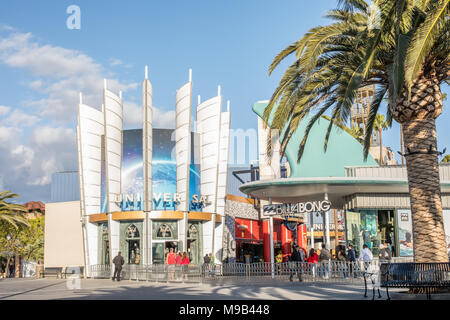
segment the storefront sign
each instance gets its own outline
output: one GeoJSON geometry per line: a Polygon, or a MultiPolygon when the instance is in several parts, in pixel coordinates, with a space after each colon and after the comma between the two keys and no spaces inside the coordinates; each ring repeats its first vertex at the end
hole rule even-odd
{"type": "MultiPolygon", "coordinates": [[[[322,231],[323,229],[323,224],[321,223],[314,223],[313,226],[316,231],[322,231]]],[[[338,223],[338,231],[344,231],[345,229],[343,225],[338,223]]],[[[330,223],[329,225],[329,229],[331,230],[335,230],[335,225],[334,223],[330,223]]]]}
{"type": "MultiPolygon", "coordinates": [[[[130,208],[134,210],[143,210],[143,198],[142,194],[121,194],[113,201],[124,210],[129,210],[130,208]]],[[[156,207],[162,202],[164,206],[174,206],[181,202],[181,198],[180,194],[176,193],[153,193],[153,201],[156,207]]],[[[192,195],[191,204],[199,209],[209,203],[207,196],[195,194],[192,195]]]]}
{"type": "Polygon", "coordinates": [[[263,215],[266,216],[280,215],[283,216],[296,216],[306,218],[304,215],[310,212],[317,212],[326,211],[330,210],[331,206],[331,202],[327,200],[323,200],[321,201],[317,201],[307,202],[292,204],[279,204],[265,205],[263,208],[263,215]]]}

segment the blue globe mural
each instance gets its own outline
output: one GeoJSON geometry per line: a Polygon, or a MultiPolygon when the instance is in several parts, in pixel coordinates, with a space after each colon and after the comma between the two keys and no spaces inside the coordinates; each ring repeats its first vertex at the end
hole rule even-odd
{"type": "MultiPolygon", "coordinates": [[[[152,169],[152,192],[157,195],[167,193],[176,193],[176,173],[174,129],[153,129],[153,146],[152,169]]],[[[143,161],[142,138],[142,129],[136,129],[132,130],[123,130],[122,176],[122,194],[142,195],[144,190],[143,181],[143,161]]],[[[191,164],[190,171],[190,199],[194,193],[199,195],[200,178],[198,165],[191,164]]],[[[106,178],[104,164],[102,160],[102,212],[106,212],[106,178]]],[[[176,210],[174,202],[165,203],[161,200],[157,202],[153,200],[153,210],[176,210]]],[[[123,203],[122,210],[142,210],[139,202],[135,201],[133,206],[123,203]]],[[[189,210],[202,210],[191,205],[189,210]]],[[[192,150],[191,154],[193,155],[194,143],[192,138],[192,150]]],[[[194,163],[193,158],[190,163],[194,163]]]]}

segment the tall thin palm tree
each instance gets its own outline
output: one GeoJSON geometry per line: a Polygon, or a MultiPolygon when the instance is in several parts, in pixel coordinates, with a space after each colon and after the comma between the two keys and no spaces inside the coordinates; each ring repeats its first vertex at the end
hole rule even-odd
{"type": "Polygon", "coordinates": [[[376,130],[377,133],[379,137],[379,142],[378,140],[379,146],[379,164],[382,165],[384,164],[383,151],[382,134],[382,130],[386,130],[389,126],[388,122],[384,120],[384,115],[377,114],[374,121],[373,125],[373,129],[376,130]]]}
{"type": "Polygon", "coordinates": [[[331,10],[327,16],[332,20],[331,24],[310,29],[304,36],[280,52],[274,59],[269,69],[269,75],[286,56],[295,55],[294,61],[284,73],[264,112],[263,118],[267,122],[271,116],[271,127],[281,131],[281,154],[283,155],[290,138],[308,113],[313,113],[311,120],[307,122],[305,134],[299,144],[298,160],[300,161],[311,129],[317,120],[326,112],[330,112],[330,121],[324,141],[325,151],[334,123],[348,122],[357,89],[375,84],[376,90],[365,132],[364,153],[367,157],[376,116],[384,96],[388,97],[387,121],[390,125],[393,119],[401,124],[405,146],[407,171],[413,224],[415,262],[448,261],[442,213],[435,120],[443,111],[441,84],[450,80],[450,37],[449,0],[372,0],[372,9],[365,0],[339,0],[337,9],[331,10]]]}

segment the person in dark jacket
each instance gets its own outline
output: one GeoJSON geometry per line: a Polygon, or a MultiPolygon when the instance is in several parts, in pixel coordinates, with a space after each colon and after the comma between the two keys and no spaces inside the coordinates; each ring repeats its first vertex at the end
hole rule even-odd
{"type": "Polygon", "coordinates": [[[290,257],[291,267],[290,281],[292,282],[294,273],[296,273],[300,282],[302,282],[302,264],[305,260],[305,252],[299,246],[295,246],[292,253],[290,257]]]}
{"type": "Polygon", "coordinates": [[[379,249],[380,247],[379,258],[380,262],[390,262],[392,255],[387,243],[383,244],[385,245],[381,244],[380,245],[379,249]]]}
{"type": "Polygon", "coordinates": [[[114,281],[116,278],[118,282],[119,280],[120,282],[120,275],[122,267],[122,266],[124,263],[125,262],[123,257],[121,256],[121,252],[119,251],[117,256],[112,261],[115,267],[114,274],[112,280],[114,281]]]}
{"type": "Polygon", "coordinates": [[[204,276],[208,271],[209,273],[211,259],[210,258],[208,254],[204,254],[206,255],[203,257],[203,261],[202,272],[204,276]]]}
{"type": "MultiPolygon", "coordinates": [[[[356,255],[355,250],[354,250],[352,245],[349,245],[348,248],[347,255],[347,259],[349,266],[349,272],[351,276],[353,274],[353,270],[354,264],[356,260],[356,255]]],[[[356,276],[355,274],[354,276],[356,276]]]]}

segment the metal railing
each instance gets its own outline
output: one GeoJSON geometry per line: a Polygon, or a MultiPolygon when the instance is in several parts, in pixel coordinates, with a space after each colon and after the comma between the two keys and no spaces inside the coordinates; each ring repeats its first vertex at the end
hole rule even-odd
{"type": "MultiPolygon", "coordinates": [[[[277,263],[263,262],[247,264],[243,263],[232,263],[209,265],[191,265],[187,266],[171,265],[123,265],[121,273],[121,279],[126,280],[163,282],[202,282],[214,280],[246,281],[253,282],[263,280],[287,281],[291,279],[297,282],[300,277],[304,282],[326,282],[330,283],[343,282],[360,282],[364,280],[364,275],[377,273],[379,269],[380,261],[375,259],[370,263],[363,263],[362,261],[352,262],[331,260],[326,262],[316,263],[312,264],[307,262],[291,262],[277,263]]],[[[112,275],[109,265],[92,265],[90,268],[90,278],[110,278],[112,275]]],[[[411,259],[402,259],[396,258],[393,262],[407,262],[411,259]]]]}
{"type": "MultiPolygon", "coordinates": [[[[177,282],[200,282],[202,277],[202,267],[191,265],[186,266],[174,265],[123,265],[120,275],[121,280],[151,281],[162,282],[172,281],[177,282]]],[[[110,265],[92,265],[90,268],[90,277],[99,279],[104,278],[111,278],[115,269],[113,268],[111,273],[110,265]]]]}

